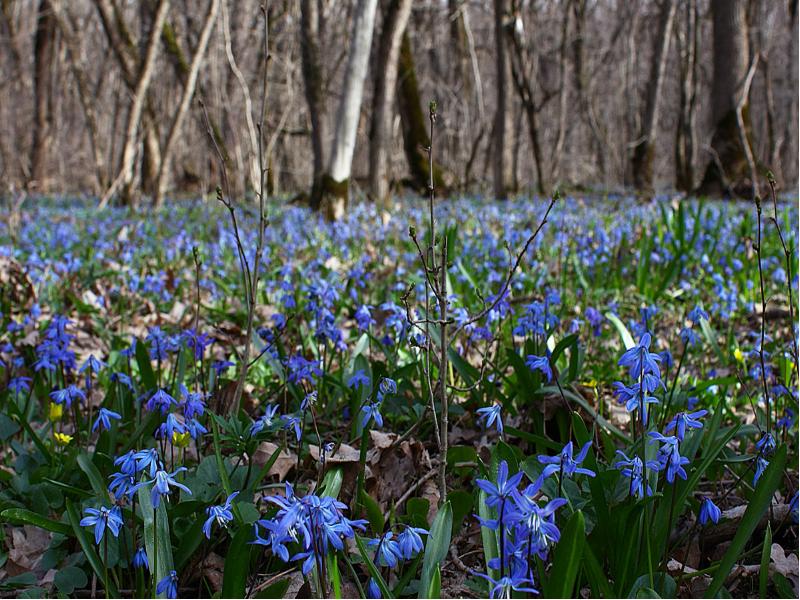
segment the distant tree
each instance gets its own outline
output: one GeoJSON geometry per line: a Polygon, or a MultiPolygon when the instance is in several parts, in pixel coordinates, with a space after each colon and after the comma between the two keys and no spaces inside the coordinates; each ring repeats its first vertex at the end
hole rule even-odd
{"type": "Polygon", "coordinates": [[[55,67],[56,24],[50,0],[40,0],[38,5],[34,46],[34,117],[30,158],[30,170],[29,185],[41,190],[46,188],[47,164],[49,141],[52,134],[52,71],[55,67]]]}
{"type": "Polygon", "coordinates": [[[311,127],[310,133],[313,158],[312,189],[312,206],[318,209],[321,196],[321,182],[325,167],[325,141],[327,136],[323,73],[319,45],[321,37],[321,17],[317,0],[301,0],[300,6],[301,16],[300,30],[301,36],[301,65],[304,84],[304,90],[311,127]]]}

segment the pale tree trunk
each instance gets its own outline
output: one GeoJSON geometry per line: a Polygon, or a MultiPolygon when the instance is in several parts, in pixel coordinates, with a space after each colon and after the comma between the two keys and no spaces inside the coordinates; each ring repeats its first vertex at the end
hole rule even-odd
{"type": "MultiPolygon", "coordinates": [[[[747,0],[712,0],[713,32],[713,56],[714,64],[712,92],[712,110],[714,130],[710,146],[711,158],[698,192],[705,195],[735,194],[740,191],[746,194],[750,188],[748,160],[740,136],[737,115],[737,106],[742,98],[749,67],[749,49],[748,30],[746,18],[747,0]]],[[[749,137],[749,104],[746,97],[741,109],[745,132],[749,137]]]]}
{"type": "Polygon", "coordinates": [[[325,169],[325,142],[327,136],[325,102],[321,61],[319,44],[321,39],[321,22],[317,0],[301,0],[301,64],[304,83],[304,90],[311,127],[311,136],[313,159],[313,168],[311,201],[313,208],[318,209],[321,189],[321,179],[325,169]]]}
{"type": "Polygon", "coordinates": [[[398,61],[402,40],[411,11],[412,0],[390,0],[385,16],[380,38],[374,81],[374,94],[370,133],[369,180],[371,193],[374,199],[379,202],[385,201],[389,194],[389,184],[388,167],[395,94],[398,75],[398,61]]]}
{"type": "Polygon", "coordinates": [[[642,129],[633,149],[632,163],[631,167],[635,188],[652,192],[654,175],[653,171],[654,153],[663,84],[672,33],[672,28],[678,0],[662,0],[659,19],[658,33],[656,38],[652,57],[642,129]]]}
{"type": "Polygon", "coordinates": [[[181,99],[163,149],[157,180],[156,194],[154,203],[156,207],[161,206],[166,189],[168,169],[174,144],[179,134],[191,101],[194,95],[197,79],[220,7],[220,0],[211,0],[205,17],[203,26],[189,70],[181,99]]]}
{"type": "Polygon", "coordinates": [[[55,64],[55,43],[56,23],[49,0],[40,0],[37,12],[37,21],[34,45],[34,116],[30,162],[30,171],[29,186],[42,190],[47,188],[46,176],[49,141],[52,134],[52,114],[51,107],[52,85],[52,70],[55,64]]]}
{"type": "Polygon", "coordinates": [[[686,0],[685,28],[678,38],[681,43],[680,74],[681,82],[675,155],[676,171],[676,188],[689,194],[694,188],[694,165],[696,144],[695,123],[696,92],[697,82],[697,53],[699,32],[698,23],[698,12],[696,0],[686,0]]]}
{"type": "MultiPolygon", "coordinates": [[[[167,16],[170,4],[169,0],[160,0],[153,22],[153,26],[148,39],[146,53],[134,92],[133,101],[128,115],[122,159],[119,174],[101,199],[100,206],[105,206],[116,191],[122,186],[128,191],[133,183],[136,145],[143,107],[155,67],[155,61],[162,29],[167,16]]],[[[144,143],[148,143],[147,138],[144,143]]]]}
{"type": "Polygon", "coordinates": [[[343,93],[337,112],[336,126],[332,142],[327,176],[323,176],[320,205],[327,218],[334,220],[343,217],[346,208],[356,137],[361,111],[361,105],[368,65],[377,4],[377,0],[359,0],[354,13],[351,43],[343,84],[343,93]]]}
{"type": "Polygon", "coordinates": [[[495,65],[496,71],[496,100],[497,104],[494,120],[492,142],[490,147],[492,152],[493,184],[494,196],[498,199],[505,199],[507,195],[506,168],[506,130],[508,95],[507,90],[507,77],[508,63],[506,55],[505,26],[505,21],[508,16],[506,0],[494,0],[495,65]]]}

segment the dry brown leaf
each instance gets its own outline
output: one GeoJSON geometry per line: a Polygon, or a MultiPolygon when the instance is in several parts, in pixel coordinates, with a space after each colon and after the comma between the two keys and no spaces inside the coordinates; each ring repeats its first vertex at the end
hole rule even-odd
{"type": "MultiPolygon", "coordinates": [[[[341,464],[359,462],[360,456],[359,450],[346,444],[342,444],[337,449],[336,447],[334,453],[326,456],[326,462],[329,464],[341,464]]],[[[319,461],[320,457],[319,447],[315,445],[309,445],[309,453],[315,461],[319,461]]]]}
{"type": "Polygon", "coordinates": [[[27,524],[22,527],[11,528],[10,540],[7,536],[8,554],[8,559],[5,566],[6,570],[11,577],[22,573],[36,570],[42,559],[43,554],[49,547],[52,534],[41,529],[27,524]]]}
{"type": "Polygon", "coordinates": [[[798,592],[798,581],[800,578],[800,564],[798,561],[798,556],[792,553],[786,554],[783,548],[778,543],[773,543],[771,547],[770,557],[772,562],[772,568],[785,577],[791,582],[796,595],[798,592]]]}
{"type": "MultiPolygon", "coordinates": [[[[290,470],[295,467],[297,458],[285,450],[282,450],[267,474],[273,475],[278,477],[279,481],[283,481],[290,470]]],[[[253,464],[259,467],[263,467],[279,447],[271,442],[262,442],[252,457],[253,464]]]]}

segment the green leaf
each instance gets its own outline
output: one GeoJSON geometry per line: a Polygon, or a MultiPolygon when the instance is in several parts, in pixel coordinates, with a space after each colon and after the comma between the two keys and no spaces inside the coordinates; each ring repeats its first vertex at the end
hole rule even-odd
{"type": "Polygon", "coordinates": [[[75,506],[68,497],[65,502],[68,519],[71,525],[86,558],[99,580],[104,582],[104,586],[109,592],[109,597],[116,597],[119,595],[115,585],[111,579],[106,580],[103,565],[95,550],[93,543],[89,539],[84,528],[80,526],[80,516],[75,506]]]}
{"type": "Polygon", "coordinates": [[[384,529],[384,519],[383,514],[376,500],[374,499],[362,489],[360,499],[362,506],[364,506],[366,510],[368,520],[373,531],[377,534],[381,534],[384,529]]]}
{"type": "Polygon", "coordinates": [[[343,480],[343,473],[341,468],[335,468],[328,471],[325,475],[321,484],[322,492],[321,496],[336,498],[340,491],[343,480]]]}
{"type": "Polygon", "coordinates": [[[144,342],[137,340],[135,353],[137,362],[142,380],[145,386],[144,392],[155,391],[157,384],[155,374],[152,367],[148,350],[144,342]]]}
{"type": "Polygon", "coordinates": [[[557,598],[573,598],[573,590],[581,565],[586,536],[585,531],[585,521],[582,511],[576,511],[570,518],[562,531],[561,538],[556,546],[553,557],[553,566],[544,587],[546,596],[557,598]]]}
{"type": "Polygon", "coordinates": [[[426,542],[418,598],[426,598],[426,593],[430,590],[435,568],[446,558],[450,546],[453,518],[452,508],[449,500],[441,506],[433,522],[426,542]]]}
{"type": "Polygon", "coordinates": [[[759,597],[763,599],[767,599],[767,590],[772,541],[771,524],[768,521],[762,550],[760,569],[759,572],[759,597]]]}
{"type": "Polygon", "coordinates": [[[585,544],[583,552],[583,565],[585,574],[593,593],[593,597],[602,598],[612,598],[614,594],[609,585],[608,580],[608,576],[604,572],[593,551],[590,544],[585,544]]]}
{"type": "Polygon", "coordinates": [[[246,586],[250,563],[250,554],[252,547],[249,543],[252,537],[252,532],[249,528],[241,527],[233,537],[226,556],[224,568],[222,593],[221,598],[245,598],[246,586]]]}
{"type": "Polygon", "coordinates": [[[84,588],[88,584],[88,579],[83,570],[75,566],[67,566],[58,570],[54,578],[54,583],[59,592],[70,596],[75,590],[84,588]]]}
{"type": "Polygon", "coordinates": [[[176,549],[174,560],[176,571],[180,572],[187,563],[202,542],[204,535],[202,529],[204,522],[204,518],[197,518],[187,532],[179,536],[180,543],[176,549]]]}
{"type": "Polygon", "coordinates": [[[360,554],[372,578],[374,579],[380,590],[383,598],[390,599],[393,597],[386,583],[375,565],[368,555],[362,539],[357,534],[354,538],[360,554]]]}
{"type": "Polygon", "coordinates": [[[429,585],[426,597],[432,599],[436,599],[440,598],[441,594],[441,577],[440,568],[438,564],[434,568],[433,576],[429,585]]]}
{"type": "Polygon", "coordinates": [[[169,523],[164,499],[160,502],[158,508],[154,511],[151,499],[151,486],[143,486],[138,489],[137,496],[140,504],[142,517],[144,524],[144,532],[145,548],[149,564],[151,569],[156,568],[156,581],[160,581],[169,574],[174,567],[169,523]],[[153,555],[157,547],[157,556],[153,555]]]}
{"type": "Polygon", "coordinates": [[[606,312],[605,316],[614,326],[617,330],[622,340],[626,350],[632,348],[635,344],[634,339],[625,325],[617,316],[610,312],[606,312]]]}
{"type": "Polygon", "coordinates": [[[706,319],[700,319],[700,328],[714,351],[720,363],[724,365],[728,362],[722,352],[717,341],[716,334],[706,319]]]}
{"type": "MultiPolygon", "coordinates": [[[[481,526],[481,536],[483,545],[485,562],[487,570],[487,574],[493,579],[497,580],[499,576],[499,571],[488,566],[492,560],[499,557],[499,548],[496,531],[487,527],[481,526]]],[[[478,513],[482,520],[491,520],[495,516],[486,503],[487,494],[483,490],[479,489],[478,496],[478,513]]]]}
{"type": "Polygon", "coordinates": [[[17,508],[10,508],[0,512],[0,517],[7,522],[29,524],[51,532],[69,536],[73,535],[73,529],[68,524],[56,521],[29,510],[17,508]]]}
{"type": "Polygon", "coordinates": [[[710,598],[715,597],[722,587],[728,575],[744,549],[747,542],[756,528],[762,516],[768,508],[774,493],[781,484],[787,455],[787,447],[785,444],[780,446],[772,458],[769,465],[760,478],[752,498],[738,527],[735,536],[721,561],[711,584],[706,592],[705,597],[710,598]]]}
{"type": "Polygon", "coordinates": [[[93,490],[103,502],[108,499],[108,493],[105,482],[96,466],[93,462],[91,457],[88,454],[82,453],[77,456],[77,462],[82,471],[85,473],[93,490]]]}

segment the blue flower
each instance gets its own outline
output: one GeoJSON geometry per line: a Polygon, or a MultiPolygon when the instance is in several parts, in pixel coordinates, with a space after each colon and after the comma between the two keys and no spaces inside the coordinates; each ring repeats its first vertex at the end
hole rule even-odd
{"type": "Polygon", "coordinates": [[[231,510],[231,503],[238,495],[240,491],[235,491],[230,494],[222,505],[209,506],[206,510],[208,517],[205,522],[202,529],[208,540],[211,536],[211,526],[215,520],[220,527],[226,527],[229,522],[233,520],[234,516],[231,510]]]}
{"type": "Polygon", "coordinates": [[[709,317],[705,310],[700,306],[698,305],[689,312],[688,318],[692,323],[696,325],[702,320],[708,321],[709,317]]]}
{"type": "Polygon", "coordinates": [[[761,476],[769,465],[769,461],[766,460],[763,456],[759,455],[756,459],[756,465],[753,483],[754,487],[757,483],[761,476]]]}
{"type": "Polygon", "coordinates": [[[676,475],[686,480],[687,476],[683,466],[689,464],[689,459],[680,455],[679,448],[680,441],[674,436],[665,436],[657,432],[651,432],[647,433],[653,440],[649,443],[655,443],[659,442],[663,445],[659,448],[658,457],[658,470],[666,470],[666,478],[669,483],[673,483],[676,475]]]}
{"type": "Polygon", "coordinates": [[[135,568],[143,568],[149,571],[149,563],[147,555],[144,547],[139,547],[136,551],[133,557],[132,562],[132,566],[135,568]]]}
{"type": "Polygon", "coordinates": [[[490,594],[490,598],[503,598],[510,597],[511,591],[524,592],[535,594],[540,593],[533,587],[533,580],[523,573],[521,576],[503,576],[496,580],[485,574],[477,572],[473,572],[475,575],[485,579],[489,582],[491,587],[490,594]]]}
{"type": "Polygon", "coordinates": [[[619,366],[628,367],[630,370],[631,377],[638,380],[646,374],[660,376],[660,369],[658,363],[662,360],[658,354],[650,352],[649,348],[651,341],[651,337],[649,333],[644,333],[641,337],[639,343],[625,351],[625,352],[618,362],[619,366]]]}
{"type": "Polygon", "coordinates": [[[347,387],[351,389],[355,389],[362,386],[368,387],[370,383],[370,378],[365,374],[363,369],[359,369],[350,377],[347,383],[347,387]]]}
{"type": "Polygon", "coordinates": [[[171,570],[170,573],[158,582],[156,589],[157,594],[165,594],[167,598],[173,599],[177,598],[178,592],[178,578],[175,570],[171,570]]]}
{"type": "Polygon", "coordinates": [[[544,455],[538,455],[538,461],[542,464],[548,465],[543,470],[541,474],[541,478],[546,478],[555,473],[560,473],[561,476],[569,478],[576,474],[583,474],[592,477],[596,475],[595,471],[577,466],[585,459],[592,442],[588,440],[582,447],[577,457],[573,458],[573,445],[570,440],[564,447],[559,455],[552,457],[544,455]]]}
{"type": "Polygon", "coordinates": [[[622,457],[622,460],[615,462],[614,467],[621,470],[623,476],[630,479],[629,492],[630,497],[634,495],[641,500],[645,495],[649,496],[652,495],[652,489],[644,480],[644,468],[645,464],[649,469],[660,470],[660,465],[652,460],[645,463],[636,455],[630,460],[622,451],[618,450],[615,452],[622,457]]]}
{"type": "Polygon", "coordinates": [[[89,370],[90,373],[96,374],[100,372],[101,370],[107,366],[105,362],[98,360],[92,353],[83,363],[79,370],[80,373],[84,373],[85,371],[89,370]]]}
{"type": "Polygon", "coordinates": [[[95,540],[98,545],[103,538],[106,528],[111,531],[114,537],[118,537],[120,528],[123,524],[120,510],[118,506],[114,506],[110,509],[102,506],[100,509],[88,508],[84,511],[89,515],[80,520],[80,526],[84,527],[89,526],[94,526],[95,540]]]}
{"type": "Polygon", "coordinates": [[[526,364],[530,370],[539,370],[545,377],[548,382],[552,380],[553,374],[548,357],[544,356],[528,355],[526,359],[526,364]]]}
{"type": "Polygon", "coordinates": [[[368,583],[367,592],[367,598],[377,600],[382,598],[382,594],[378,585],[374,578],[371,577],[368,583]]]}
{"type": "Polygon", "coordinates": [[[265,414],[255,421],[253,423],[250,428],[250,435],[251,437],[256,435],[266,428],[271,428],[274,422],[275,415],[279,407],[277,403],[272,403],[267,405],[265,412],[265,414]]]}
{"type": "Polygon", "coordinates": [[[679,441],[683,441],[686,429],[701,429],[704,425],[698,420],[708,413],[708,410],[700,410],[691,413],[681,412],[677,413],[673,418],[666,426],[664,430],[667,434],[673,430],[676,430],[676,436],[679,441]]]}
{"type": "Polygon", "coordinates": [[[180,472],[188,470],[186,467],[180,467],[170,474],[163,470],[157,471],[153,480],[142,482],[136,485],[135,490],[144,485],[154,484],[151,491],[151,501],[154,508],[158,508],[161,501],[162,497],[168,497],[171,492],[171,487],[179,488],[191,496],[191,490],[187,487],[174,479],[175,475],[180,472]]]}
{"type": "Polygon", "coordinates": [[[361,423],[361,428],[366,428],[370,421],[373,419],[377,427],[383,427],[383,419],[380,413],[381,402],[374,402],[366,405],[362,407],[361,412],[363,413],[361,423]]]}
{"type": "Polygon", "coordinates": [[[759,454],[763,456],[769,456],[775,451],[776,447],[776,442],[774,436],[770,433],[765,433],[761,438],[756,444],[756,448],[759,450],[759,454]]]}
{"type": "Polygon", "coordinates": [[[710,519],[715,525],[718,523],[722,512],[710,498],[707,497],[702,500],[698,518],[701,525],[706,525],[710,519]]]}
{"type": "Polygon", "coordinates": [[[85,401],[86,397],[83,391],[72,384],[63,389],[54,391],[49,394],[52,400],[57,404],[65,404],[68,410],[71,408],[72,402],[76,400],[81,401],[85,401]]]}
{"type": "Polygon", "coordinates": [[[283,421],[283,429],[287,430],[290,429],[294,429],[296,440],[298,442],[300,441],[302,434],[302,425],[300,417],[293,415],[282,415],[281,418],[283,421]]]}
{"type": "Polygon", "coordinates": [[[30,382],[33,380],[29,377],[20,376],[11,379],[8,384],[8,389],[14,392],[15,397],[17,397],[21,391],[26,393],[30,391],[30,382]]]}
{"type": "Polygon", "coordinates": [[[479,408],[476,412],[480,415],[480,419],[485,421],[486,429],[496,423],[496,428],[499,433],[503,433],[503,425],[501,415],[502,406],[498,403],[494,403],[491,407],[487,407],[479,408]]]}
{"type": "Polygon", "coordinates": [[[401,552],[401,556],[407,560],[411,559],[423,550],[424,546],[421,535],[430,533],[422,528],[407,526],[398,536],[397,541],[401,552]]]}
{"type": "Polygon", "coordinates": [[[386,566],[393,568],[397,566],[399,560],[403,560],[403,554],[399,544],[393,537],[393,532],[389,531],[382,536],[376,539],[372,539],[367,542],[367,547],[376,547],[375,562],[376,566],[386,566]]]}
{"type": "Polygon", "coordinates": [[[477,486],[487,494],[487,498],[486,503],[489,507],[493,507],[509,498],[516,489],[523,477],[523,473],[519,472],[509,478],[508,475],[508,465],[506,461],[502,461],[499,465],[496,480],[496,484],[484,479],[477,479],[475,482],[477,486]]]}
{"type": "Polygon", "coordinates": [[[163,389],[159,389],[149,398],[145,406],[147,410],[151,412],[158,408],[162,414],[166,414],[170,409],[173,404],[177,405],[177,401],[163,389]]]}
{"type": "Polygon", "coordinates": [[[151,478],[155,477],[157,471],[160,470],[161,464],[156,448],[149,448],[151,449],[142,450],[135,453],[134,457],[136,461],[136,471],[139,472],[148,473],[151,478]]]}
{"type": "Polygon", "coordinates": [[[118,420],[122,418],[120,414],[102,407],[98,411],[98,416],[92,427],[92,432],[95,432],[99,427],[105,430],[111,430],[111,419],[118,420]]]}
{"type": "Polygon", "coordinates": [[[108,486],[108,490],[114,495],[115,499],[119,500],[126,496],[130,495],[135,489],[136,483],[135,475],[123,472],[119,472],[111,475],[110,477],[111,481],[108,486]]]}

